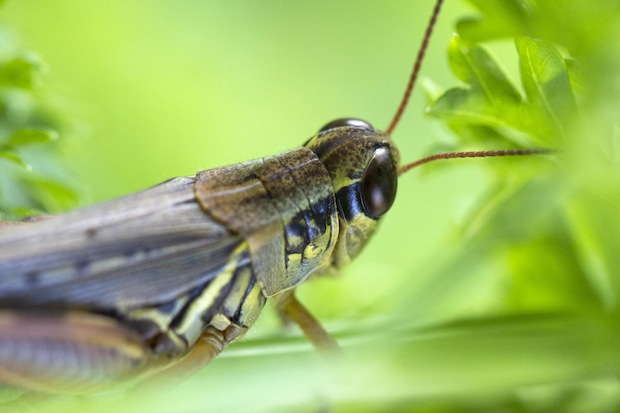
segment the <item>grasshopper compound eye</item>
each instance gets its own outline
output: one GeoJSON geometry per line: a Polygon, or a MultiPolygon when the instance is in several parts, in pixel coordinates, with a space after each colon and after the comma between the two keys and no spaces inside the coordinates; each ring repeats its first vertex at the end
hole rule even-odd
{"type": "Polygon", "coordinates": [[[373,218],[378,218],[387,212],[393,204],[396,195],[398,175],[396,163],[387,147],[378,147],[364,173],[361,183],[361,196],[363,207],[367,215],[373,218]]]}

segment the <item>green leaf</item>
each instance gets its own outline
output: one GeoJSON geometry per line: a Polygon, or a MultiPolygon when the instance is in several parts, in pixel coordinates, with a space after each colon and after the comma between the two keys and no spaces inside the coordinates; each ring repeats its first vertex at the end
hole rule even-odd
{"type": "Polygon", "coordinates": [[[613,185],[605,191],[595,191],[587,190],[576,193],[567,204],[566,215],[577,257],[591,287],[599,296],[606,309],[617,308],[619,304],[618,299],[620,292],[620,259],[618,255],[620,248],[620,226],[615,223],[608,222],[608,217],[616,217],[620,198],[620,186],[613,185]]]}
{"type": "Polygon", "coordinates": [[[519,103],[521,100],[521,96],[502,70],[499,66],[481,46],[469,46],[462,41],[458,36],[454,36],[448,49],[450,66],[455,75],[464,82],[470,85],[474,92],[481,92],[488,100],[490,104],[504,104],[506,100],[510,103],[519,103]]]}
{"type": "Polygon", "coordinates": [[[471,16],[460,19],[457,24],[457,33],[469,43],[477,43],[494,39],[519,36],[527,34],[530,30],[532,23],[529,1],[519,0],[498,0],[494,1],[482,0],[469,0],[468,2],[476,8],[481,14],[477,16],[471,16]]]}
{"type": "Polygon", "coordinates": [[[450,65],[456,76],[466,83],[465,87],[455,87],[448,90],[431,104],[429,111],[430,115],[443,118],[464,142],[474,141],[481,142],[485,141],[490,142],[489,147],[498,148],[501,140],[509,141],[512,145],[523,146],[531,139],[525,131],[520,130],[515,121],[521,117],[522,99],[516,88],[487,52],[480,46],[466,44],[456,35],[450,43],[449,50],[450,65]]]}
{"type": "Polygon", "coordinates": [[[21,146],[25,145],[47,143],[58,139],[58,133],[51,129],[29,128],[21,128],[12,134],[7,141],[7,146],[21,146]]]}
{"type": "Polygon", "coordinates": [[[0,86],[11,87],[30,90],[38,86],[41,80],[40,77],[43,66],[39,59],[32,55],[27,55],[13,58],[0,64],[0,86]]]}
{"type": "Polygon", "coordinates": [[[516,50],[519,56],[521,76],[523,80],[525,99],[488,52],[481,46],[468,44],[455,35],[449,47],[450,66],[457,77],[466,83],[466,87],[456,87],[448,90],[431,104],[429,113],[445,120],[465,143],[476,140],[480,142],[491,142],[496,150],[501,139],[512,146],[553,146],[562,139],[564,132],[563,125],[569,123],[577,110],[565,60],[554,45],[540,40],[522,39],[518,41],[516,50]]]}
{"type": "Polygon", "coordinates": [[[549,123],[553,124],[557,131],[555,135],[564,135],[564,124],[576,114],[576,106],[565,60],[555,46],[548,42],[527,38],[520,38],[515,42],[520,59],[520,71],[523,84],[527,97],[533,112],[543,111],[549,123]]]}
{"type": "Polygon", "coordinates": [[[31,170],[31,165],[30,165],[18,155],[16,153],[5,151],[0,151],[0,158],[3,158],[8,160],[28,170],[31,170]]]}
{"type": "Polygon", "coordinates": [[[67,185],[56,180],[41,176],[34,176],[32,175],[27,177],[25,181],[28,185],[31,196],[47,211],[59,211],[74,207],[77,203],[78,199],[77,193],[67,185]]]}
{"type": "Polygon", "coordinates": [[[68,201],[72,198],[61,190],[44,190],[42,186],[30,185],[27,180],[32,178],[32,170],[45,175],[51,180],[68,180],[60,157],[65,153],[60,149],[63,143],[52,145],[50,143],[59,139],[59,130],[66,134],[67,120],[63,115],[68,108],[59,106],[60,100],[52,96],[49,91],[41,88],[42,77],[45,67],[42,61],[35,54],[23,51],[11,41],[13,37],[0,23],[0,47],[2,54],[0,62],[0,157],[22,167],[22,169],[14,168],[2,168],[0,175],[0,212],[6,216],[16,218],[20,216],[20,211],[53,209],[57,211],[59,205],[74,206],[74,202],[68,201]],[[56,194],[61,198],[56,201],[51,198],[56,194]]]}

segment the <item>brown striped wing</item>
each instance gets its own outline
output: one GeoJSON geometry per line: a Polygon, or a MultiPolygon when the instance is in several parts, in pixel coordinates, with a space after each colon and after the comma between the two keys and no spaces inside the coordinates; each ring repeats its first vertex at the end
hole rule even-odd
{"type": "Polygon", "coordinates": [[[156,305],[168,302],[212,280],[227,263],[231,253],[243,240],[209,217],[194,200],[194,177],[171,180],[139,193],[98,205],[34,222],[0,227],[0,308],[10,309],[39,307],[76,308],[123,311],[127,309],[156,305]]]}

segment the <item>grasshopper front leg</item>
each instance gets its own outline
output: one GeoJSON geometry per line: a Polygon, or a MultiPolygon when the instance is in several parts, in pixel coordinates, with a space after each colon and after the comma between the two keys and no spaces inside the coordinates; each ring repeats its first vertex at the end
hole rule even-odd
{"type": "Polygon", "coordinates": [[[323,356],[327,357],[331,357],[343,353],[338,344],[321,325],[318,321],[295,296],[294,290],[288,290],[275,296],[275,301],[279,311],[286,317],[298,325],[308,339],[323,356]]]}

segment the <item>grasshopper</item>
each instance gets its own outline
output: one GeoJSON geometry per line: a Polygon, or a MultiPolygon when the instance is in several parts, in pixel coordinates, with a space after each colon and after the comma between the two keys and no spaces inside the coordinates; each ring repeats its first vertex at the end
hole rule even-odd
{"type": "Polygon", "coordinates": [[[295,297],[294,290],[310,276],[343,267],[360,253],[395,200],[398,177],[413,167],[432,160],[465,157],[524,155],[546,152],[541,149],[443,153],[401,166],[399,153],[391,137],[403,113],[416,80],[442,1],[436,3],[401,104],[385,133],[377,130],[364,120],[342,118],[325,125],[301,147],[274,156],[202,171],[193,176],[174,178],[142,192],[72,212],[0,226],[0,383],[41,392],[79,393],[103,389],[120,380],[152,374],[174,375],[201,368],[215,358],[228,344],[242,337],[255,321],[268,299],[274,301],[281,312],[298,325],[321,352],[334,352],[338,345],[295,297]]]}

